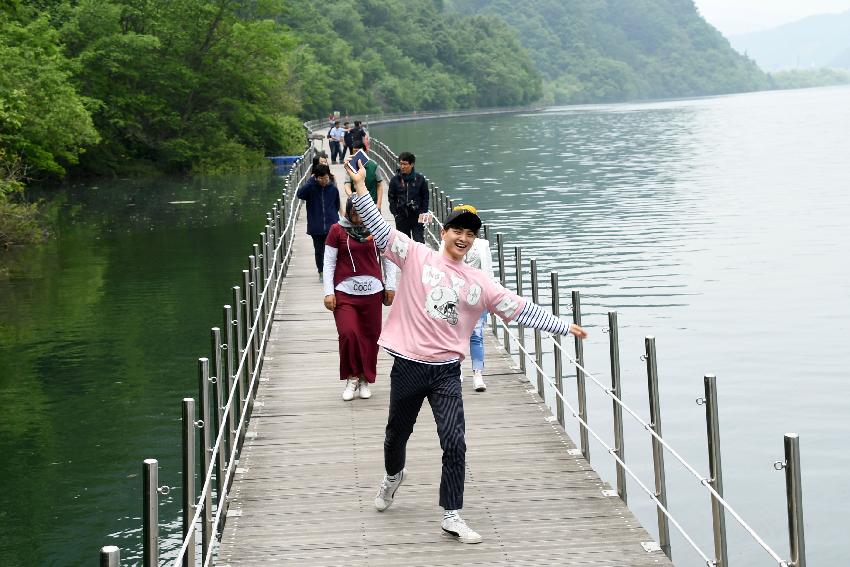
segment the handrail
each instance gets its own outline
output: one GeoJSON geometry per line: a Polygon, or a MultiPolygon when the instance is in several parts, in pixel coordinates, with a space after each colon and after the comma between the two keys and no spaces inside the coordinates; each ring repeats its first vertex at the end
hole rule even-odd
{"type": "MultiPolygon", "coordinates": [[[[274,274],[274,277],[266,277],[262,292],[258,297],[252,325],[244,341],[246,347],[232,376],[232,383],[226,403],[221,409],[223,415],[229,414],[239,392],[240,381],[252,352],[252,343],[259,330],[261,305],[265,305],[272,284],[274,289],[269,310],[266,317],[256,354],[259,362],[266,349],[271,325],[274,319],[274,307],[277,303],[284,276],[279,268],[286,265],[291,256],[294,239],[288,237],[293,231],[300,208],[300,203],[291,182],[293,178],[300,176],[294,184],[296,188],[309,173],[309,168],[296,166],[306,162],[313,152],[311,147],[301,157],[287,179],[286,189],[293,188],[285,226],[278,236],[271,264],[266,266],[268,274],[274,274]],[[282,247],[289,241],[285,254],[281,255],[282,247]]],[[[218,454],[222,449],[223,441],[228,432],[228,422],[222,420],[213,446],[210,451],[209,466],[205,473],[203,486],[194,506],[195,510],[190,525],[194,527],[200,522],[207,495],[211,494],[213,473],[218,454]]],[[[236,457],[241,449],[240,443],[232,443],[223,480],[220,484],[223,488],[217,499],[216,512],[211,527],[213,533],[218,533],[229,490],[230,480],[235,471],[236,457]]],[[[249,409],[253,402],[252,395],[248,394],[242,402],[239,421],[234,432],[236,440],[240,438],[248,420],[249,409]]],[[[171,563],[176,567],[183,564],[190,545],[194,544],[194,528],[184,538],[177,556],[171,563]]],[[[212,537],[209,546],[201,552],[205,567],[211,564],[213,555],[212,551],[218,540],[212,537]]],[[[254,392],[261,366],[258,362],[253,367],[247,392],[254,392]]]]}
{"type": "MultiPolygon", "coordinates": [[[[726,510],[730,512],[743,529],[776,561],[780,567],[787,567],[787,563],[776,553],[710,484],[710,478],[701,476],[670,444],[655,432],[650,424],[642,419],[637,413],[618,397],[614,394],[613,390],[600,382],[595,375],[586,369],[560,344],[555,340],[555,336],[547,333],[547,338],[551,340],[557,349],[567,356],[573,366],[583,371],[585,377],[589,378],[596,384],[616,403],[625,410],[654,438],[660,443],[693,475],[726,510]]],[[[559,391],[555,388],[557,395],[562,397],[559,391]]]]}
{"type": "MultiPolygon", "coordinates": [[[[503,331],[516,343],[519,350],[528,358],[531,363],[553,388],[557,396],[577,420],[607,451],[624,469],[632,478],[650,497],[662,513],[667,516],[674,525],[693,548],[703,558],[707,566],[711,567],[716,564],[704,553],[667,509],[652,490],[646,486],[616,453],[616,449],[609,446],[580,415],[578,411],[574,408],[558,389],[554,381],[537,363],[533,356],[525,348],[517,335],[511,331],[508,325],[502,319],[498,319],[499,324],[503,327],[503,331]]],[[[788,567],[787,564],[780,564],[784,567],[788,567]]]]}

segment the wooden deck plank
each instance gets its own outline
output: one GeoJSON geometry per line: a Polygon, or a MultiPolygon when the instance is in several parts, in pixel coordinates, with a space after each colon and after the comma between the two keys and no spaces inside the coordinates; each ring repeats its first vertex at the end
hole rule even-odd
{"type": "Polygon", "coordinates": [[[430,409],[426,400],[407,450],[409,477],[399,490],[393,507],[381,514],[374,509],[373,499],[383,472],[383,435],[387,417],[390,358],[381,352],[372,399],[342,402],[343,383],[338,379],[337,339],[332,315],[322,307],[322,290],[313,264],[312,243],[304,233],[303,214],[297,230],[294,258],[275,315],[275,322],[264,363],[257,401],[233,487],[233,496],[217,564],[238,567],[290,565],[413,566],[537,565],[652,566],[673,565],[661,552],[647,553],[640,544],[653,539],[620,500],[601,494],[607,487],[582,457],[567,454],[575,445],[558,425],[546,420],[550,413],[493,339],[488,336],[486,369],[487,393],[474,393],[469,379],[463,384],[468,446],[464,516],[485,540],[480,545],[464,545],[441,535],[438,499],[442,455],[430,409]]]}

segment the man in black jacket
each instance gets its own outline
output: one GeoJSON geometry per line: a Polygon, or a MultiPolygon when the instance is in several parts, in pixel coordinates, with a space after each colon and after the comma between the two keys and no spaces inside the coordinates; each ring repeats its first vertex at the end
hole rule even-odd
{"type": "Polygon", "coordinates": [[[429,207],[429,195],[428,184],[423,175],[415,171],[415,156],[409,152],[402,152],[399,156],[399,170],[389,183],[388,198],[391,212],[394,216],[397,230],[407,235],[417,242],[424,243],[424,226],[421,222],[429,207]]]}

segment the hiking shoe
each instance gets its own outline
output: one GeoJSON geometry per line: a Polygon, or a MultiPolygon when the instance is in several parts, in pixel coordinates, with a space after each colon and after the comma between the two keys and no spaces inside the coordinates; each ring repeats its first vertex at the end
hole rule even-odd
{"type": "Polygon", "coordinates": [[[358,384],[359,396],[362,399],[369,399],[372,394],[368,387],[368,382],[364,379],[360,379],[358,384]]]}
{"type": "Polygon", "coordinates": [[[345,401],[349,401],[353,400],[358,384],[358,379],[348,379],[346,386],[342,394],[342,399],[345,401]]]}
{"type": "Polygon", "coordinates": [[[483,379],[482,372],[481,370],[473,370],[473,384],[474,390],[478,392],[482,392],[486,391],[486,387],[485,383],[483,379]]]}
{"type": "Polygon", "coordinates": [[[443,532],[448,535],[456,538],[459,542],[467,544],[476,544],[482,542],[482,538],[478,533],[471,529],[458,513],[444,515],[441,525],[443,532]]]}
{"type": "Polygon", "coordinates": [[[385,474],[382,480],[377,494],[375,500],[375,506],[378,511],[383,512],[392,505],[395,493],[407,475],[406,469],[404,469],[392,477],[385,474]]]}

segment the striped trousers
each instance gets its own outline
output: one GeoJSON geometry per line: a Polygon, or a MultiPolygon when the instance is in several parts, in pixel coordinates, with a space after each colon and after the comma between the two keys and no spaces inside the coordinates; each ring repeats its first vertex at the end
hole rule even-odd
{"type": "Polygon", "coordinates": [[[393,475],[404,469],[406,457],[406,444],[412,432],[423,402],[427,398],[431,407],[442,449],[442,472],[439,497],[439,504],[446,510],[462,509],[465,474],[465,422],[460,377],[460,366],[458,362],[440,365],[429,365],[396,357],[390,375],[390,405],[384,445],[385,467],[387,474],[393,475]]]}

